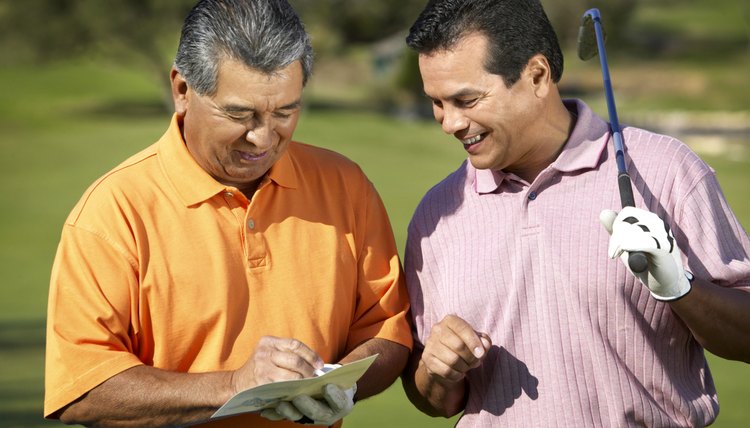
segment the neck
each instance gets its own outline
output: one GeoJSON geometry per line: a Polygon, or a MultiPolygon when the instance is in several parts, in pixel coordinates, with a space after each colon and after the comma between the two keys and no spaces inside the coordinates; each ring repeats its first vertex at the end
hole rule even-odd
{"type": "Polygon", "coordinates": [[[562,100],[558,98],[559,102],[550,103],[551,107],[544,111],[534,134],[537,143],[530,145],[531,149],[527,154],[528,162],[519,168],[509,169],[506,172],[511,172],[528,182],[532,183],[540,173],[555,161],[562,151],[576,123],[576,117],[563,105],[562,100]]]}
{"type": "Polygon", "coordinates": [[[257,190],[259,186],[261,180],[257,180],[257,181],[252,183],[244,184],[241,186],[237,186],[238,190],[240,190],[245,196],[248,200],[248,201],[252,200],[252,198],[254,194],[257,190]]]}

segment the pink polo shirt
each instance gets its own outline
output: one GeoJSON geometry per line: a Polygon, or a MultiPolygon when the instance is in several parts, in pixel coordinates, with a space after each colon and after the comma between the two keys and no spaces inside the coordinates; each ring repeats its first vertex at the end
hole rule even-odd
{"type": "MultiPolygon", "coordinates": [[[[608,235],[597,218],[603,209],[620,209],[616,179],[617,173],[607,124],[581,102],[567,101],[568,108],[579,112],[576,127],[560,156],[531,183],[500,171],[476,170],[467,162],[428,192],[417,209],[410,225],[405,264],[417,345],[425,343],[432,326],[448,314],[456,314],[492,337],[493,346],[482,367],[469,373],[468,403],[458,427],[537,426],[702,426],[715,420],[718,410],[717,394],[701,347],[667,304],[656,301],[619,261],[607,258],[608,235]]],[[[634,128],[625,128],[624,137],[637,206],[655,212],[671,225],[690,271],[721,286],[750,289],[750,240],[724,199],[712,169],[680,141],[634,128]]]]}

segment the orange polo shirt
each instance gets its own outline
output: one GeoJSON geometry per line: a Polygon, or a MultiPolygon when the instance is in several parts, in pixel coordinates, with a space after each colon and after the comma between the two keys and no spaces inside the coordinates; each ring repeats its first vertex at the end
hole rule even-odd
{"type": "MultiPolygon", "coordinates": [[[[124,162],[92,185],[66,219],[53,269],[49,294],[44,413],[47,417],[109,378],[141,363],[170,371],[203,372],[236,369],[247,361],[261,335],[295,338],[307,344],[327,362],[335,362],[364,341],[377,337],[411,347],[411,335],[406,319],[408,299],[391,227],[379,196],[357,165],[332,151],[293,142],[269,172],[250,201],[235,188],[219,184],[198,165],[186,149],[176,116],[164,136],[155,144],[124,162]]],[[[253,414],[241,418],[223,420],[224,425],[262,426],[269,422],[253,414]]]]}

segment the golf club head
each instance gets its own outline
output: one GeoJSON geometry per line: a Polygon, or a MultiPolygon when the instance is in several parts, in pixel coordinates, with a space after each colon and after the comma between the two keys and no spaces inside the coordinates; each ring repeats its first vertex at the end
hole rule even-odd
{"type": "MultiPolygon", "coordinates": [[[[579,29],[577,44],[577,54],[580,59],[586,61],[592,58],[598,54],[598,48],[595,29],[594,18],[599,18],[599,14],[597,9],[591,9],[583,15],[579,29]]],[[[606,35],[602,26],[601,30],[605,41],[606,39],[606,35]]]]}

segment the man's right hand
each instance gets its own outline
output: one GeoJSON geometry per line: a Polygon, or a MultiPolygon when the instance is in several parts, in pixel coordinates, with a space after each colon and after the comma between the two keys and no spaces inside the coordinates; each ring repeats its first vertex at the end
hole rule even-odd
{"type": "Polygon", "coordinates": [[[209,419],[212,413],[237,393],[258,385],[284,380],[292,380],[312,377],[315,370],[324,368],[324,362],[317,353],[298,340],[266,336],[260,339],[253,353],[241,367],[233,371],[217,371],[202,373],[187,373],[160,369],[145,365],[138,365],[114,375],[75,401],[62,408],[58,414],[64,423],[92,426],[185,426],[209,419]],[[112,404],[125,402],[129,405],[112,404]]]}
{"type": "Polygon", "coordinates": [[[294,380],[312,377],[316,369],[322,369],[324,365],[322,358],[305,344],[295,339],[264,336],[259,341],[254,352],[244,365],[231,374],[231,387],[233,391],[233,395],[246,389],[260,385],[285,380],[294,380]]]}
{"type": "Polygon", "coordinates": [[[488,334],[475,331],[471,325],[460,317],[453,315],[449,315],[433,327],[425,344],[420,363],[424,368],[429,376],[441,383],[455,383],[463,381],[468,371],[479,366],[487,354],[492,344],[488,334]]]}

